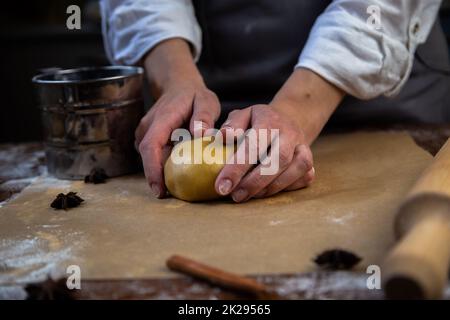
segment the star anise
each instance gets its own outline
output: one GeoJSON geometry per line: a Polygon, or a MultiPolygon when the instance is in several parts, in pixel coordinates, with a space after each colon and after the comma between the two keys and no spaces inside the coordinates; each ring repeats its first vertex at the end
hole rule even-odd
{"type": "Polygon", "coordinates": [[[104,169],[100,168],[95,168],[93,169],[92,169],[89,175],[85,176],[84,181],[86,183],[95,183],[93,184],[105,183],[107,178],[109,178],[104,169]]]}
{"type": "Polygon", "coordinates": [[[84,200],[80,197],[78,196],[76,192],[69,192],[66,194],[61,193],[57,195],[57,196],[53,201],[50,206],[55,209],[63,209],[65,210],[79,206],[84,200]]]}
{"type": "Polygon", "coordinates": [[[329,270],[347,270],[352,268],[362,260],[360,257],[353,253],[345,250],[339,249],[333,249],[331,250],[327,250],[317,256],[314,260],[315,263],[322,268],[329,270]]]}

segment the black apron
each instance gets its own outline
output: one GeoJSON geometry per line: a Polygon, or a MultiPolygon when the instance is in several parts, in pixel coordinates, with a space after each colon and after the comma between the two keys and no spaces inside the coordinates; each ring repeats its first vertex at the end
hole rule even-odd
{"type": "MultiPolygon", "coordinates": [[[[208,87],[217,94],[222,103],[222,121],[230,110],[258,103],[268,103],[291,74],[316,19],[332,1],[326,0],[193,0],[197,19],[202,30],[202,51],[198,65],[208,87]]],[[[366,101],[362,101],[352,97],[346,97],[329,122],[337,124],[392,123],[450,123],[450,63],[444,35],[437,21],[424,45],[419,46],[411,75],[399,95],[393,98],[382,97],[366,101]]]]}

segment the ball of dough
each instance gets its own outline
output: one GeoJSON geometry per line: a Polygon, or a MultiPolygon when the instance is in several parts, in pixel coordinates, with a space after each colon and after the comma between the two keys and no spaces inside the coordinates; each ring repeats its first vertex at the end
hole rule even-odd
{"type": "Polygon", "coordinates": [[[215,180],[228,159],[234,152],[234,145],[223,145],[222,142],[211,141],[214,137],[206,137],[180,142],[173,148],[171,153],[165,164],[164,169],[165,183],[168,190],[172,196],[187,201],[193,202],[211,200],[221,197],[215,190],[215,180]]]}

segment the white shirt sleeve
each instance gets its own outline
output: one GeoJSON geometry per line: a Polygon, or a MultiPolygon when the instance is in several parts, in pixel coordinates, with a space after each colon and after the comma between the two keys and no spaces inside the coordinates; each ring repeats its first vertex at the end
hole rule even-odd
{"type": "Polygon", "coordinates": [[[150,50],[159,43],[164,40],[172,38],[183,38],[189,42],[193,51],[194,58],[197,62],[201,51],[201,30],[195,17],[194,9],[191,0],[101,0],[102,27],[105,50],[110,61],[114,64],[122,64],[131,65],[135,64],[150,50]]]}
{"type": "Polygon", "coordinates": [[[392,96],[398,93],[409,77],[414,59],[415,50],[419,44],[424,43],[434,23],[442,0],[334,0],[316,21],[311,31],[307,42],[300,56],[299,61],[296,67],[303,67],[312,70],[349,94],[361,99],[370,99],[381,95],[392,96]],[[380,15],[379,28],[374,25],[367,8],[372,5],[378,6],[380,15]]]}

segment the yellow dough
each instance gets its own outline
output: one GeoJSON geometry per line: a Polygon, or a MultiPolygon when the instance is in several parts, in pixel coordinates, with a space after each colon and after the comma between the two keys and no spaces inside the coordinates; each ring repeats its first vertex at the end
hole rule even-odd
{"type": "Polygon", "coordinates": [[[215,142],[213,137],[208,138],[199,138],[178,143],[172,150],[171,154],[165,163],[164,172],[166,186],[171,195],[179,199],[191,202],[217,199],[221,196],[216,193],[214,185],[217,177],[219,173],[224,166],[226,161],[234,152],[234,145],[223,145],[222,142],[215,142]],[[185,162],[180,163],[181,157],[185,162]]]}

